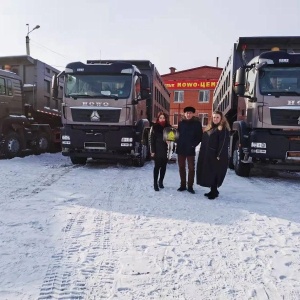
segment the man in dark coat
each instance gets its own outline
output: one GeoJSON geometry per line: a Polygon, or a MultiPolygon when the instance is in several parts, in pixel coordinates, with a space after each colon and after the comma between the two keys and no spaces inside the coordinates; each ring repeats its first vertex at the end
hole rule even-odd
{"type": "Polygon", "coordinates": [[[195,173],[195,149],[197,145],[201,142],[202,136],[202,125],[199,119],[194,116],[195,108],[190,106],[184,108],[184,116],[183,120],[179,122],[178,126],[179,138],[177,142],[177,147],[176,152],[178,156],[178,162],[180,178],[181,182],[178,191],[183,191],[187,189],[190,193],[194,194],[195,192],[193,188],[195,173]],[[188,180],[186,183],[186,160],[188,165],[188,180]],[[188,189],[186,186],[187,183],[188,189]]]}
{"type": "Polygon", "coordinates": [[[217,188],[221,186],[226,174],[228,166],[228,148],[230,131],[230,127],[225,117],[220,111],[215,111],[212,116],[212,120],[205,130],[203,136],[199,153],[197,165],[197,170],[196,174],[197,184],[206,187],[211,187],[211,192],[203,194],[211,200],[215,199],[220,194],[217,188]]]}

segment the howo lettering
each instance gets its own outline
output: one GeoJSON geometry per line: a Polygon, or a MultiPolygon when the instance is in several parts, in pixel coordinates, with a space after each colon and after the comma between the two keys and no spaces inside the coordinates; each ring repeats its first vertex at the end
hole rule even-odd
{"type": "Polygon", "coordinates": [[[299,121],[300,113],[300,37],[241,37],[234,45],[233,52],[221,74],[213,98],[213,110],[220,110],[226,115],[232,127],[229,152],[230,158],[229,167],[235,170],[236,174],[245,177],[249,176],[251,167],[258,166],[265,168],[285,170],[300,171],[300,125],[299,121]]]}
{"type": "Polygon", "coordinates": [[[85,164],[88,158],[99,159],[130,160],[137,166],[143,166],[145,161],[150,158],[149,137],[150,126],[155,119],[159,111],[169,113],[169,93],[154,65],[149,61],[89,61],[85,64],[80,62],[69,63],[63,72],[53,77],[52,86],[54,96],[58,91],[59,77],[64,79],[64,92],[62,108],[62,155],[70,157],[73,164],[85,164]]]}

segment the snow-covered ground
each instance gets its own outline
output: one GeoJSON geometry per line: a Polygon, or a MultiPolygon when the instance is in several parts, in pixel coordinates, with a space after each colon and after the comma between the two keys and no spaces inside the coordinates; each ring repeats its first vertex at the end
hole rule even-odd
{"type": "Polygon", "coordinates": [[[195,185],[196,195],[176,191],[180,184],[177,164],[168,165],[164,189],[157,192],[153,191],[152,182],[153,161],[140,168],[128,167],[117,164],[106,164],[92,161],[85,166],[73,166],[68,159],[57,153],[0,161],[0,179],[1,185],[0,208],[0,299],[19,300],[40,299],[118,299],[122,300],[159,299],[239,299],[275,300],[280,299],[299,300],[300,294],[300,174],[278,173],[266,176],[258,173],[249,178],[240,178],[229,169],[218,199],[211,202],[203,196],[207,189],[195,185]]]}

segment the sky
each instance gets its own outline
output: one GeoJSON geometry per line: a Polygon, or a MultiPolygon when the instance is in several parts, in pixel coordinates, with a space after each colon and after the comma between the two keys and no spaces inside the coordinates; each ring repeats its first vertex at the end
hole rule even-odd
{"type": "Polygon", "coordinates": [[[300,300],[300,184],[300,173],[252,171],[250,178],[237,177],[233,170],[228,170],[218,198],[210,202],[203,194],[209,189],[194,185],[196,194],[176,191],[180,183],[177,163],[168,164],[163,188],[156,192],[153,188],[153,161],[146,163],[144,167],[140,168],[89,160],[85,166],[73,166],[68,157],[56,154],[29,155],[23,158],[0,159],[0,182],[1,186],[0,209],[0,300],[80,299],[85,300],[175,300],[300,300]]]}
{"type": "Polygon", "coordinates": [[[54,0],[46,2],[38,0],[13,0],[1,2],[0,18],[1,22],[0,31],[1,40],[0,56],[26,55],[25,37],[28,31],[28,24],[30,30],[40,24],[40,28],[29,34],[31,56],[62,70],[66,64],[72,61],[80,61],[85,62],[89,59],[140,59],[151,60],[157,67],[160,74],[169,73],[169,67],[174,67],[179,71],[205,65],[216,66],[216,58],[219,57],[219,67],[224,67],[230,54],[234,42],[241,36],[288,36],[299,35],[300,19],[299,20],[300,8],[299,0],[264,0],[242,1],[234,0],[187,0],[183,1],[165,0],[140,1],[134,0],[88,0],[84,1],[72,0],[54,0]]]}

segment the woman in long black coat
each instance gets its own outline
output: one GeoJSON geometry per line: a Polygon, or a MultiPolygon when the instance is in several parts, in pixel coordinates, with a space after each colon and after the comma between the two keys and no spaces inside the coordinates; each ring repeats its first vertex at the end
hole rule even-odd
{"type": "Polygon", "coordinates": [[[154,190],[159,192],[159,188],[164,188],[163,181],[165,176],[168,159],[167,157],[168,145],[163,139],[163,130],[167,127],[171,127],[168,120],[168,116],[164,113],[160,112],[157,117],[156,123],[151,127],[150,134],[150,141],[151,155],[154,159],[154,169],[153,173],[154,185],[154,190]]]}
{"type": "Polygon", "coordinates": [[[211,188],[211,192],[203,194],[212,200],[219,196],[219,193],[218,189],[222,184],[226,174],[228,166],[228,153],[229,137],[230,127],[225,117],[220,111],[213,112],[211,123],[207,127],[203,134],[197,164],[196,179],[198,185],[211,188]]]}

